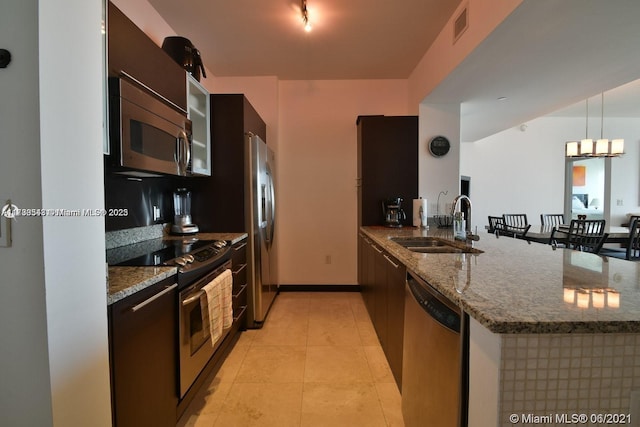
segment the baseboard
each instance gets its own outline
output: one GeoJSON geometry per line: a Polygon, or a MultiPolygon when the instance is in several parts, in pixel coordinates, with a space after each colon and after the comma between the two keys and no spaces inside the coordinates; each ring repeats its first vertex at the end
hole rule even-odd
{"type": "Polygon", "coordinates": [[[343,285],[335,284],[290,284],[284,285],[280,284],[278,288],[279,292],[361,292],[360,285],[354,284],[349,285],[347,284],[343,285]]]}

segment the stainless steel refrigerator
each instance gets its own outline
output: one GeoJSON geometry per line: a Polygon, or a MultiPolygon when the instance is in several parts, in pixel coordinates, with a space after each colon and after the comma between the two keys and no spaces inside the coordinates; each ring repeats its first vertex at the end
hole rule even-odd
{"type": "Polygon", "coordinates": [[[245,212],[246,228],[249,236],[248,243],[248,260],[254,260],[248,264],[249,281],[249,310],[247,322],[247,327],[260,327],[277,293],[277,267],[274,247],[276,210],[275,209],[275,183],[274,179],[275,161],[275,154],[259,136],[249,133],[246,137],[245,158],[245,212]]]}

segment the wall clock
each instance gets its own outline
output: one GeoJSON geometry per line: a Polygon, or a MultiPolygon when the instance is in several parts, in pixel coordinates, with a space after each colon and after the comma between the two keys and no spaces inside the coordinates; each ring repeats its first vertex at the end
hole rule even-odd
{"type": "Polygon", "coordinates": [[[435,157],[441,157],[447,154],[450,149],[450,145],[449,141],[446,137],[442,136],[436,136],[429,141],[428,146],[430,153],[435,157]]]}

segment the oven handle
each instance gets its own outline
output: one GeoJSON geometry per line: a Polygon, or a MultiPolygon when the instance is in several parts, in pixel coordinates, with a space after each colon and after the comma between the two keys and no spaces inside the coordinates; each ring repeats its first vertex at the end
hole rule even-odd
{"type": "Polygon", "coordinates": [[[143,308],[157,299],[168,293],[179,286],[175,283],[161,291],[144,301],[132,307],[131,310],[132,312],[136,312],[143,308]]]}
{"type": "Polygon", "coordinates": [[[205,293],[204,291],[200,290],[194,295],[190,296],[190,297],[183,300],[181,304],[183,305],[181,306],[187,306],[192,303],[200,299],[200,297],[204,295],[205,293]]]}

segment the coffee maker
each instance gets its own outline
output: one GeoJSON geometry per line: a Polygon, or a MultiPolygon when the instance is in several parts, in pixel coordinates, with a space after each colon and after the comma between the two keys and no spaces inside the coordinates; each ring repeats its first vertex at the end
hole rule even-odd
{"type": "Polygon", "coordinates": [[[401,206],[403,199],[399,197],[395,197],[382,202],[382,208],[386,226],[396,228],[402,227],[402,221],[406,219],[406,215],[401,206]]]}
{"type": "Polygon", "coordinates": [[[174,211],[174,222],[171,228],[171,233],[181,235],[195,234],[199,231],[198,227],[191,222],[191,192],[184,188],[179,188],[173,193],[174,211]]]}

